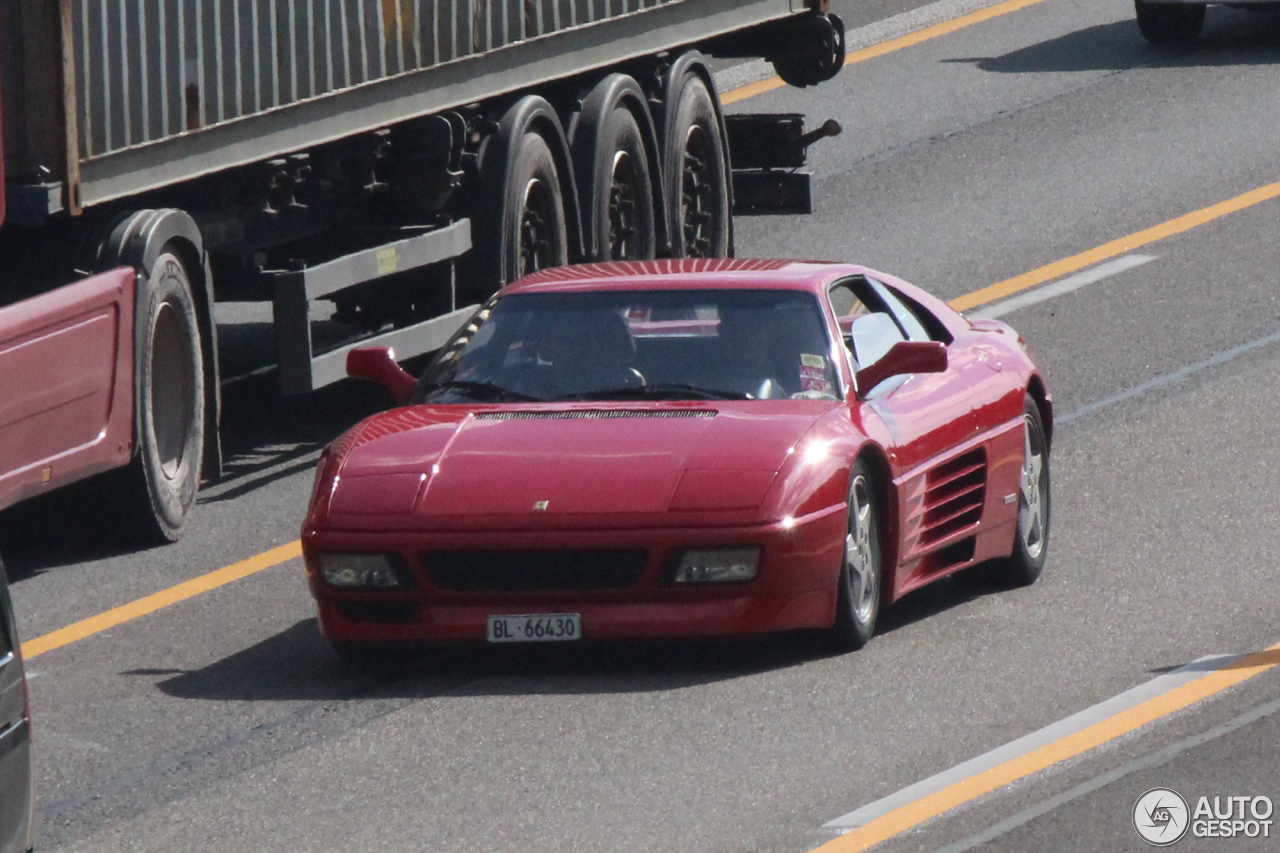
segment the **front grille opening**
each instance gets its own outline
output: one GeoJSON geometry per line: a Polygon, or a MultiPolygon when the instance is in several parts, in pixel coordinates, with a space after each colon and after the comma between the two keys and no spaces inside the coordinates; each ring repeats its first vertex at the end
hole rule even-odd
{"type": "Polygon", "coordinates": [[[648,554],[642,549],[601,549],[597,550],[537,550],[431,551],[420,555],[423,565],[434,585],[443,589],[465,591],[569,591],[619,589],[630,587],[639,582],[648,560],[648,554]]]}
{"type": "Polygon", "coordinates": [[[414,604],[406,602],[386,602],[342,601],[336,603],[336,609],[343,618],[356,622],[385,623],[410,623],[418,621],[418,609],[414,604]]]}

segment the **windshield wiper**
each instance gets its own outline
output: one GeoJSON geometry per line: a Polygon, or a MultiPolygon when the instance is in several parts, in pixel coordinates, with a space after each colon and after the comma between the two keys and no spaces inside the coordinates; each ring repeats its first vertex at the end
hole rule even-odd
{"type": "Polygon", "coordinates": [[[524,394],[487,381],[451,380],[429,384],[422,395],[423,399],[440,390],[456,390],[481,401],[526,402],[543,402],[540,398],[524,394]]]}
{"type": "Polygon", "coordinates": [[[672,383],[658,383],[638,387],[634,386],[622,388],[599,390],[563,395],[555,399],[562,400],[656,399],[685,399],[689,398],[708,400],[742,400],[751,399],[751,395],[739,392],[703,388],[692,384],[672,383]]]}

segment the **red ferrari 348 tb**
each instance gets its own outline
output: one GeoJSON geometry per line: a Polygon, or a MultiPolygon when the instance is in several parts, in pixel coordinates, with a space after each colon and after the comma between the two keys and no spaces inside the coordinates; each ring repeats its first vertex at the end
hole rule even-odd
{"type": "Polygon", "coordinates": [[[915,286],[859,265],[784,261],[706,260],[617,263],[560,268],[532,274],[492,297],[416,380],[399,368],[388,349],[355,350],[348,358],[348,373],[385,384],[403,405],[355,425],[323,453],[301,541],[323,631],[341,653],[399,641],[507,642],[738,635],[797,629],[824,629],[839,648],[857,649],[873,635],[879,609],[924,584],[970,566],[1011,586],[1032,583],[1044,565],[1049,528],[1050,395],[1020,336],[1000,321],[968,319],[915,286]]]}

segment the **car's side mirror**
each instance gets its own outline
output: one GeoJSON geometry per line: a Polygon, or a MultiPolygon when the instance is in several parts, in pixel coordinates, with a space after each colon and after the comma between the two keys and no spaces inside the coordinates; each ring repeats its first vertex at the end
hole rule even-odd
{"type": "Polygon", "coordinates": [[[857,372],[855,380],[859,396],[864,396],[883,381],[894,376],[916,373],[940,373],[947,369],[947,351],[944,343],[933,341],[898,341],[876,362],[857,372]]]}
{"type": "Polygon", "coordinates": [[[371,381],[381,385],[391,393],[399,404],[407,403],[417,383],[413,376],[401,368],[395,358],[393,349],[386,347],[363,347],[350,350],[347,355],[346,368],[349,377],[371,381]]]}

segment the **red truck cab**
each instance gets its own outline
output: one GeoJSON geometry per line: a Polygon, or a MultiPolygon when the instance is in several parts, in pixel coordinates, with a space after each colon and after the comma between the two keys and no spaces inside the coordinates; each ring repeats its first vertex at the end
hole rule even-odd
{"type": "MultiPolygon", "coordinates": [[[[131,457],[133,428],[133,328],[135,272],[127,267],[88,277],[16,302],[0,288],[0,509],[92,474],[126,465],[131,457]]],[[[5,196],[0,192],[0,225],[5,221],[5,196]]],[[[0,184],[3,179],[3,152],[0,148],[0,184]]],[[[0,254],[0,265],[11,262],[0,254]]]]}

